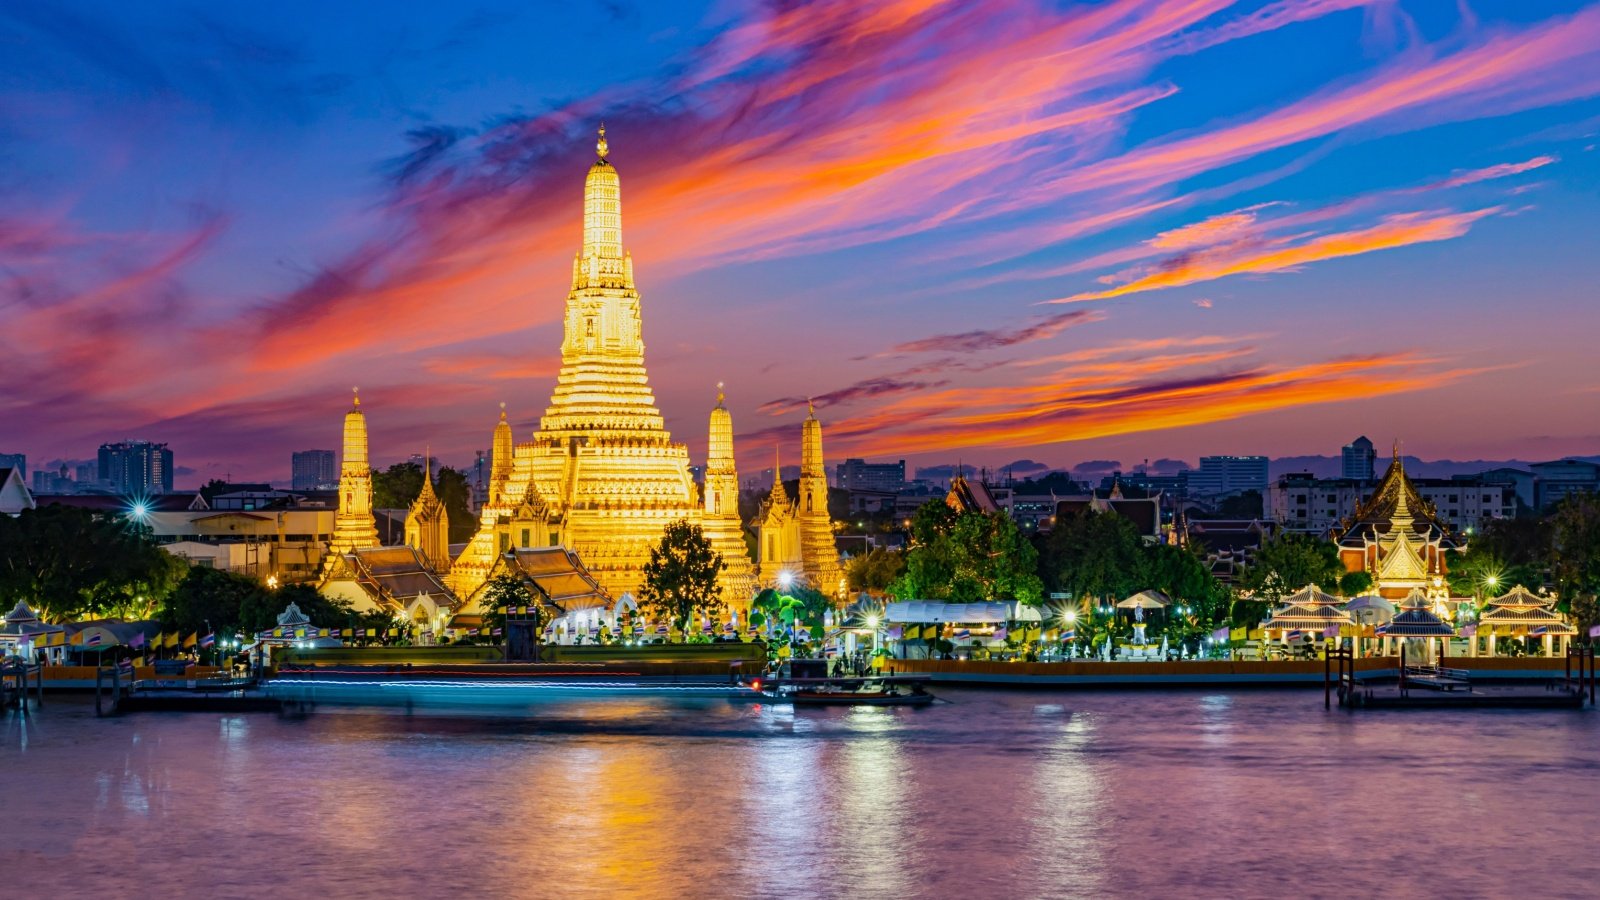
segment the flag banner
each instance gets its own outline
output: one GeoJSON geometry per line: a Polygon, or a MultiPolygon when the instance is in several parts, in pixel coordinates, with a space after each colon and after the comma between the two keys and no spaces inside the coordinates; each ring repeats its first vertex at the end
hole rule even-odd
{"type": "Polygon", "coordinates": [[[893,626],[887,629],[886,635],[886,639],[892,641],[903,640],[904,628],[901,626],[893,626]]]}
{"type": "MultiPolygon", "coordinates": [[[[993,636],[994,640],[1002,641],[1006,640],[1009,634],[1009,630],[1007,626],[1000,626],[995,629],[993,636]]],[[[1026,632],[1024,628],[1024,637],[1026,632]]]]}
{"type": "Polygon", "coordinates": [[[214,634],[209,634],[200,639],[199,643],[201,647],[209,648],[215,645],[215,635],[214,634]]]}
{"type": "Polygon", "coordinates": [[[88,636],[87,640],[87,644],[92,646],[102,644],[103,636],[101,633],[97,632],[88,636]]]}
{"type": "Polygon", "coordinates": [[[646,631],[646,626],[642,623],[636,623],[633,627],[633,632],[636,634],[644,634],[646,631]]]}
{"type": "Polygon", "coordinates": [[[1326,638],[1337,638],[1339,635],[1339,626],[1333,625],[1323,630],[1323,636],[1326,638]]]}
{"type": "Polygon", "coordinates": [[[184,639],[182,646],[186,648],[194,647],[198,641],[197,633],[191,633],[188,637],[184,639]]]}
{"type": "Polygon", "coordinates": [[[1594,625],[1589,630],[1589,636],[1592,638],[1600,638],[1600,625],[1594,625]]]}
{"type": "Polygon", "coordinates": [[[1214,642],[1220,643],[1227,642],[1230,638],[1230,630],[1226,627],[1221,627],[1212,632],[1211,637],[1214,642]]]}
{"type": "Polygon", "coordinates": [[[129,641],[128,646],[131,648],[139,648],[145,646],[146,640],[144,633],[140,632],[134,635],[129,641]]]}
{"type": "Polygon", "coordinates": [[[306,629],[303,627],[296,627],[294,630],[294,637],[299,638],[304,638],[306,635],[306,629]]]}
{"type": "Polygon", "coordinates": [[[669,634],[670,630],[669,626],[665,625],[661,625],[656,628],[656,633],[660,635],[664,635],[669,634]]]}
{"type": "Polygon", "coordinates": [[[1230,630],[1229,635],[1229,640],[1247,640],[1247,629],[1243,627],[1236,627],[1230,630]]]}
{"type": "Polygon", "coordinates": [[[75,646],[82,646],[86,637],[86,632],[80,631],[72,635],[70,643],[75,646]]]}
{"type": "Polygon", "coordinates": [[[502,633],[502,629],[498,628],[494,628],[492,632],[492,636],[499,637],[502,633]]]}
{"type": "Polygon", "coordinates": [[[141,655],[133,660],[133,666],[136,668],[141,668],[146,665],[146,661],[145,657],[141,655]]]}
{"type": "Polygon", "coordinates": [[[967,629],[960,629],[955,632],[954,637],[957,640],[966,640],[971,638],[971,632],[967,629]]]}
{"type": "Polygon", "coordinates": [[[1071,630],[1062,632],[1060,638],[1064,641],[1071,641],[1076,639],[1076,632],[1071,630]]]}

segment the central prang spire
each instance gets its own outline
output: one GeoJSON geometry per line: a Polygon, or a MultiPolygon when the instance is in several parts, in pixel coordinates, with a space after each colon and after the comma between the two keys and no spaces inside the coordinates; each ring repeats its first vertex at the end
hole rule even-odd
{"type": "Polygon", "coordinates": [[[596,256],[605,259],[623,259],[621,234],[620,181],[616,169],[606,159],[609,149],[602,123],[596,147],[598,158],[589,170],[585,187],[584,220],[584,239],[580,257],[596,256]]]}

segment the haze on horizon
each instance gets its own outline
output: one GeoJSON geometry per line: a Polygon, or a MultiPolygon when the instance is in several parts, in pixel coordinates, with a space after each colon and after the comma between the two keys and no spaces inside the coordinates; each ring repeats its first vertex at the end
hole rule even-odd
{"type": "Polygon", "coordinates": [[[284,480],[291,450],[336,447],[351,385],[360,385],[379,466],[424,449],[460,466],[487,444],[502,399],[524,440],[549,400],[594,128],[603,119],[623,187],[624,236],[639,282],[652,383],[669,426],[700,461],[716,382],[726,381],[743,475],[769,464],[775,440],[793,462],[807,396],[825,423],[828,456],[906,457],[913,465],[1193,458],[1206,453],[1329,454],[1360,433],[1426,458],[1541,459],[1600,450],[1596,233],[1600,233],[1600,3],[1157,0],[1092,2],[815,2],[802,4],[594,3],[537,12],[512,4],[461,11],[353,3],[211,10],[165,3],[10,5],[0,15],[0,452],[27,452],[31,461],[90,457],[98,443],[132,437],[169,442],[190,485],[214,477],[284,480]]]}

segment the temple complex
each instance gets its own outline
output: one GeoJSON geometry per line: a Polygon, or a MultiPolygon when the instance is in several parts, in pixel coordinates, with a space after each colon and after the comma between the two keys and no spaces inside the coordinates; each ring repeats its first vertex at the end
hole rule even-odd
{"type": "MultiPolygon", "coordinates": [[[[672,441],[649,385],[644,360],[640,298],[634,282],[632,260],[622,243],[620,185],[602,126],[595,160],[585,181],[582,245],[573,262],[571,287],[565,305],[562,365],[554,392],[532,440],[515,445],[503,418],[496,430],[489,499],[481,511],[479,529],[452,568],[451,581],[458,594],[468,597],[486,580],[501,554],[511,549],[561,545],[577,553],[598,584],[612,597],[639,592],[643,566],[667,525],[680,519],[702,524],[702,503],[690,472],[687,447],[672,441]]],[[[724,594],[735,596],[745,588],[735,583],[739,566],[737,556],[730,563],[724,594]]],[[[732,544],[719,538],[725,558],[732,544]]]]}
{"type": "Polygon", "coordinates": [[[844,575],[840,563],[827,503],[828,496],[822,442],[822,430],[813,406],[808,405],[808,416],[802,427],[802,459],[797,498],[790,498],[781,480],[781,468],[775,459],[773,488],[759,509],[755,522],[760,567],[759,576],[762,584],[769,586],[779,583],[781,574],[786,572],[825,594],[839,596],[845,589],[844,575]]]}
{"type": "Polygon", "coordinates": [[[1367,571],[1374,580],[1373,592],[1389,600],[1405,600],[1415,589],[1432,601],[1447,600],[1445,552],[1464,549],[1458,537],[1437,515],[1432,505],[1421,497],[1405,473],[1397,444],[1392,462],[1370,497],[1334,533],[1341,559],[1349,572],[1367,571]]]}

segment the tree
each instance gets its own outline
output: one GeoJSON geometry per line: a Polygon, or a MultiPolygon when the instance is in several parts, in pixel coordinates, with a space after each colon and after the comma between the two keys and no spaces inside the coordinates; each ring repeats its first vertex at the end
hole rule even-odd
{"type": "Polygon", "coordinates": [[[438,472],[436,492],[447,511],[449,523],[449,540],[453,543],[469,541],[478,528],[478,520],[472,515],[470,506],[471,486],[465,474],[451,467],[441,467],[438,472]]]}
{"type": "Polygon", "coordinates": [[[650,558],[643,568],[644,582],[641,592],[641,606],[652,614],[666,616],[682,630],[686,630],[694,616],[710,614],[720,610],[721,604],[718,577],[726,565],[699,528],[684,519],[668,525],[660,542],[650,550],[650,558]]]}
{"type": "Polygon", "coordinates": [[[1353,598],[1364,594],[1372,589],[1375,581],[1367,571],[1357,571],[1353,572],[1346,572],[1339,580],[1339,593],[1347,598],[1353,598]]]}
{"type": "Polygon", "coordinates": [[[906,569],[905,554],[880,547],[874,547],[866,553],[850,559],[847,569],[847,577],[850,590],[882,594],[906,569]]]}
{"type": "Polygon", "coordinates": [[[379,509],[408,509],[421,492],[423,478],[421,465],[412,461],[391,465],[386,469],[372,471],[373,507],[379,509]]]}
{"type": "Polygon", "coordinates": [[[1332,542],[1293,532],[1285,532],[1262,544],[1250,565],[1246,567],[1240,580],[1241,585],[1258,600],[1275,603],[1310,584],[1329,592],[1338,592],[1340,579],[1347,572],[1339,558],[1337,548],[1332,542]]]}
{"type": "Polygon", "coordinates": [[[292,584],[273,590],[265,590],[244,595],[240,613],[239,626],[247,633],[256,633],[276,626],[278,617],[292,602],[308,618],[311,627],[326,628],[357,627],[358,623],[364,627],[386,626],[392,622],[392,617],[380,612],[377,617],[357,613],[351,603],[327,597],[308,584],[292,584]]]}
{"type": "Polygon", "coordinates": [[[492,578],[485,584],[480,603],[483,613],[483,626],[492,629],[503,628],[505,619],[504,609],[508,607],[529,607],[536,610],[537,623],[535,629],[536,633],[542,630],[545,620],[543,606],[535,600],[522,578],[508,574],[501,574],[492,578]]]}
{"type": "Polygon", "coordinates": [[[147,528],[123,515],[101,514],[79,508],[54,504],[22,512],[18,517],[0,516],[0,597],[23,598],[46,621],[67,621],[80,618],[110,616],[141,618],[155,610],[184,574],[185,564],[161,550],[147,528]]]}
{"type": "Polygon", "coordinates": [[[1600,494],[1573,494],[1563,501],[1554,514],[1552,524],[1553,570],[1560,592],[1580,627],[1580,636],[1587,636],[1589,626],[1595,624],[1595,595],[1600,592],[1600,494]]]}
{"type": "Polygon", "coordinates": [[[906,555],[905,570],[888,589],[892,595],[905,599],[935,599],[963,602],[1011,600],[1035,606],[1043,600],[1043,585],[1036,573],[1038,552],[1004,512],[985,513],[973,511],[959,513],[938,499],[920,507],[912,523],[912,544],[906,555]]]}
{"type": "Polygon", "coordinates": [[[1043,549],[1040,555],[1040,571],[1046,584],[1055,591],[1065,593],[1076,600],[1115,600],[1152,585],[1139,584],[1139,575],[1143,566],[1144,544],[1133,523],[1119,514],[1081,509],[1058,518],[1050,533],[1042,539],[1043,549]]]}
{"type": "MultiPolygon", "coordinates": [[[[168,599],[159,616],[163,629],[187,633],[206,633],[208,629],[218,633],[227,633],[240,627],[244,610],[267,605],[268,589],[255,579],[205,567],[192,567],[168,599]]],[[[253,628],[251,633],[262,628],[253,628]]]]}

